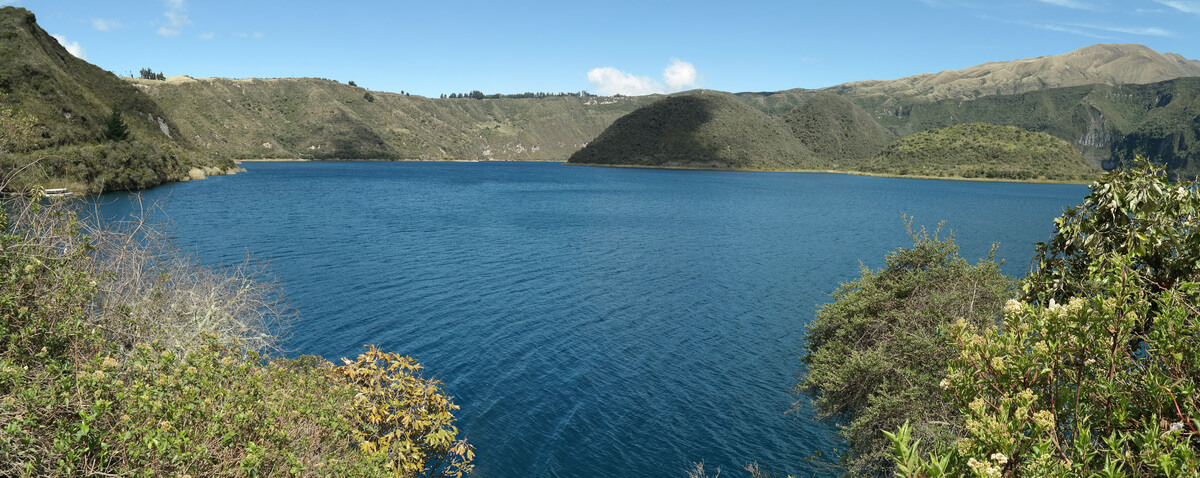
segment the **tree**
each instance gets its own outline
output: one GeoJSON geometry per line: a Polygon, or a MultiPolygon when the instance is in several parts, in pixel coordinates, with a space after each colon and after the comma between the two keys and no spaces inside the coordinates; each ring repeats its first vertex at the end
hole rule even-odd
{"type": "Polygon", "coordinates": [[[161,72],[155,73],[152,69],[144,68],[139,71],[141,79],[154,80],[164,80],[167,78],[161,72]]]}
{"type": "Polygon", "coordinates": [[[106,128],[104,134],[105,139],[109,141],[124,141],[130,138],[127,126],[123,120],[119,111],[114,109],[106,124],[106,128]]]}
{"type": "Polygon", "coordinates": [[[889,253],[884,269],[873,271],[863,268],[861,277],[840,287],[831,297],[835,300],[822,306],[806,330],[803,361],[806,367],[793,391],[811,397],[818,419],[839,423],[839,433],[850,447],[841,458],[845,471],[852,476],[888,473],[892,465],[889,454],[890,446],[880,430],[891,430],[908,421],[919,424],[916,433],[920,438],[952,440],[963,433],[961,422],[945,404],[937,385],[956,351],[944,328],[960,318],[977,325],[994,324],[1004,300],[1011,296],[1012,281],[1002,275],[991,256],[972,265],[960,257],[952,235],[943,239],[922,229],[916,232],[905,222],[914,246],[889,253]]]}
{"type": "Polygon", "coordinates": [[[348,82],[348,85],[352,87],[357,87],[356,83],[352,80],[348,82]]]}

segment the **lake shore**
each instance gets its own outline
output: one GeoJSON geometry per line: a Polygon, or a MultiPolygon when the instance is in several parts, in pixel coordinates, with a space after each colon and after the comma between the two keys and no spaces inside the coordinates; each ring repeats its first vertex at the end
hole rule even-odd
{"type": "Polygon", "coordinates": [[[957,181],[990,182],[1024,183],[1039,184],[1091,184],[1093,181],[1083,180],[1072,180],[1066,181],[1062,180],[1032,179],[1026,180],[1003,178],[979,178],[951,177],[916,175],[905,175],[844,170],[822,169],[757,169],[735,168],[716,168],[673,166],[626,165],[612,164],[578,163],[561,162],[561,164],[570,166],[603,167],[645,169],[697,170],[712,171],[770,172],[795,173],[820,173],[843,174],[862,176],[896,178],[944,180],[957,181]]]}

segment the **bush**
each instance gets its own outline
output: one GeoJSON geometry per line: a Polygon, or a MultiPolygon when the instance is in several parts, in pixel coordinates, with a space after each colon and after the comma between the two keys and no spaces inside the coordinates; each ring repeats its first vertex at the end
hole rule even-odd
{"type": "Polygon", "coordinates": [[[1108,293],[1092,297],[1072,299],[1068,304],[1028,305],[1013,300],[1006,306],[1003,324],[980,329],[965,323],[955,325],[954,336],[961,355],[954,360],[942,385],[952,396],[970,434],[956,443],[940,442],[928,459],[920,457],[907,428],[891,436],[901,476],[1103,476],[1193,476],[1200,466],[1200,401],[1196,387],[1200,380],[1200,351],[1194,341],[1200,334],[1200,315],[1194,305],[1200,302],[1200,284],[1187,283],[1160,295],[1139,287],[1131,257],[1114,255],[1095,268],[1091,280],[1109,284],[1108,293]],[[1145,332],[1140,326],[1153,308],[1157,310],[1153,328],[1145,332]]]}
{"type": "Polygon", "coordinates": [[[1106,174],[1090,186],[1091,190],[1081,205],[1068,208],[1062,217],[1055,220],[1055,234],[1045,243],[1039,243],[1033,263],[1034,271],[1023,284],[1024,300],[1046,303],[1051,298],[1063,303],[1072,297],[1093,295],[1106,289],[1105,284],[1090,283],[1091,271],[1103,257],[1126,254],[1132,261],[1130,271],[1138,278],[1137,285],[1152,291],[1170,290],[1182,281],[1200,281],[1200,194],[1195,183],[1170,183],[1162,166],[1156,166],[1139,156],[1134,161],[1134,167],[1115,170],[1106,174]]]}
{"type": "Polygon", "coordinates": [[[0,476],[166,476],[193,475],[458,476],[471,470],[472,449],[457,437],[451,413],[456,408],[436,382],[421,378],[416,362],[374,350],[341,368],[314,356],[292,360],[262,355],[250,348],[270,348],[280,310],[271,306],[272,290],[239,273],[205,271],[148,238],[125,231],[89,229],[60,203],[18,199],[0,210],[0,407],[0,476]],[[382,410],[389,414],[382,421],[375,418],[382,410]],[[378,359],[387,366],[370,368],[378,359]]]}
{"type": "Polygon", "coordinates": [[[1012,301],[1005,305],[1003,323],[981,327],[959,321],[953,329],[957,353],[941,386],[947,389],[969,434],[963,440],[933,442],[928,459],[921,456],[908,423],[889,435],[900,476],[1194,476],[1200,467],[1200,398],[1195,387],[1200,381],[1200,309],[1200,283],[1196,282],[1196,268],[1200,266],[1200,244],[1194,234],[1199,193],[1193,184],[1170,184],[1160,170],[1139,158],[1136,168],[1111,172],[1095,183],[1082,206],[1070,209],[1056,223],[1056,233],[1048,243],[1039,245],[1036,269],[1023,286],[1028,303],[1012,301]]]}
{"type": "Polygon", "coordinates": [[[991,257],[972,265],[959,257],[953,237],[939,238],[937,232],[915,231],[907,224],[914,246],[888,254],[885,267],[878,271],[863,270],[860,278],[843,285],[832,295],[834,301],[821,307],[805,333],[805,354],[801,359],[807,367],[793,391],[811,397],[819,419],[839,424],[839,433],[849,446],[840,458],[845,471],[852,476],[888,473],[891,467],[890,445],[880,431],[893,429],[908,421],[919,424],[915,433],[922,438],[954,439],[963,433],[962,422],[946,404],[937,385],[956,352],[945,327],[961,318],[978,325],[991,324],[998,318],[1000,305],[1011,295],[1011,281],[1003,276],[991,257]]]}
{"type": "Polygon", "coordinates": [[[421,366],[410,357],[378,351],[374,346],[368,346],[369,350],[354,361],[343,359],[345,365],[336,369],[334,375],[357,391],[351,416],[359,426],[355,431],[355,437],[364,453],[382,458],[391,472],[403,476],[459,476],[471,470],[470,462],[473,458],[473,450],[465,441],[456,439],[457,432],[451,412],[457,408],[440,388],[441,382],[420,377],[421,366]]]}

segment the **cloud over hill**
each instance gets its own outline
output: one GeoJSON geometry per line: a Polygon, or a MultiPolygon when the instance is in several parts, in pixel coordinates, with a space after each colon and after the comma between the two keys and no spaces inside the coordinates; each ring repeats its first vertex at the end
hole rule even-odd
{"type": "Polygon", "coordinates": [[[662,72],[663,81],[644,76],[639,76],[610,67],[595,68],[589,71],[587,76],[593,90],[601,94],[608,95],[620,94],[630,96],[671,93],[698,87],[698,74],[693,64],[673,58],[670,63],[662,72]]]}

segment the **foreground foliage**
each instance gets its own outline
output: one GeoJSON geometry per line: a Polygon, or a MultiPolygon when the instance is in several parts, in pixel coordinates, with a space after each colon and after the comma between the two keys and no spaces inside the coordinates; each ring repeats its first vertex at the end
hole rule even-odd
{"type": "Polygon", "coordinates": [[[1158,296],[1137,286],[1129,258],[1120,255],[1094,271],[1092,280],[1107,280],[1111,293],[1089,298],[1073,298],[1068,304],[1030,305],[1012,301],[1006,307],[1005,321],[998,327],[977,328],[961,322],[953,329],[960,352],[942,385],[949,390],[967,424],[969,436],[955,443],[942,443],[927,457],[922,457],[908,427],[892,436],[901,476],[917,476],[1193,476],[1200,467],[1200,402],[1196,387],[1200,380],[1200,352],[1194,341],[1200,334],[1200,286],[1192,282],[1158,296]],[[1158,310],[1153,328],[1141,333],[1140,324],[1154,307],[1158,310]]]}
{"type": "Polygon", "coordinates": [[[860,278],[843,285],[832,295],[834,301],[823,306],[808,327],[803,361],[808,367],[793,390],[812,398],[818,418],[839,424],[839,432],[850,448],[842,455],[842,467],[851,475],[884,474],[891,468],[890,444],[879,431],[893,429],[908,421],[919,423],[914,435],[927,439],[954,439],[963,433],[962,422],[946,405],[936,384],[945,375],[947,362],[957,353],[944,327],[961,318],[975,325],[991,324],[998,318],[1000,306],[1011,294],[1011,282],[999,272],[998,265],[990,257],[972,265],[960,257],[953,237],[939,238],[937,232],[915,231],[909,226],[913,247],[901,248],[887,256],[885,267],[879,271],[863,270],[860,278]]]}
{"type": "Polygon", "coordinates": [[[1037,268],[1023,286],[1029,303],[1014,300],[1005,305],[1002,323],[981,327],[959,321],[953,329],[958,354],[941,384],[952,398],[969,434],[959,441],[937,441],[922,451],[909,423],[889,435],[899,476],[1195,476],[1200,467],[1200,398],[1195,387],[1200,380],[1200,309],[1200,284],[1195,281],[1200,254],[1194,229],[1199,193],[1193,184],[1170,184],[1160,170],[1140,160],[1136,168],[1109,173],[1095,184],[1085,202],[1056,221],[1056,232],[1049,243],[1039,246],[1037,268]]]}
{"type": "Polygon", "coordinates": [[[1091,270],[1108,256],[1125,255],[1131,260],[1129,272],[1137,278],[1136,286],[1153,291],[1172,290],[1179,282],[1200,280],[1200,196],[1193,182],[1169,182],[1165,169],[1137,156],[1132,167],[1109,172],[1095,182],[1081,205],[1067,209],[1062,217],[1055,220],[1055,234],[1045,243],[1039,243],[1034,261],[1035,270],[1023,285],[1024,299],[1044,302],[1052,298],[1062,303],[1072,297],[1093,295],[1107,290],[1107,284],[1091,282],[1091,270]]]}
{"type": "Polygon", "coordinates": [[[456,408],[437,382],[420,376],[420,367],[411,358],[371,351],[339,368],[319,357],[272,358],[248,348],[269,348],[268,325],[273,310],[253,310],[265,306],[264,291],[235,276],[233,280],[170,280],[196,273],[176,262],[155,257],[140,246],[125,248],[112,234],[93,230],[85,236],[78,221],[58,204],[20,202],[0,212],[0,436],[0,476],[194,475],[329,476],[460,476],[471,469],[472,449],[457,436],[451,413],[456,408]],[[147,281],[133,278],[139,271],[161,278],[147,281]],[[230,296],[260,296],[239,303],[230,296]],[[179,332],[186,340],[160,340],[179,332]]]}

